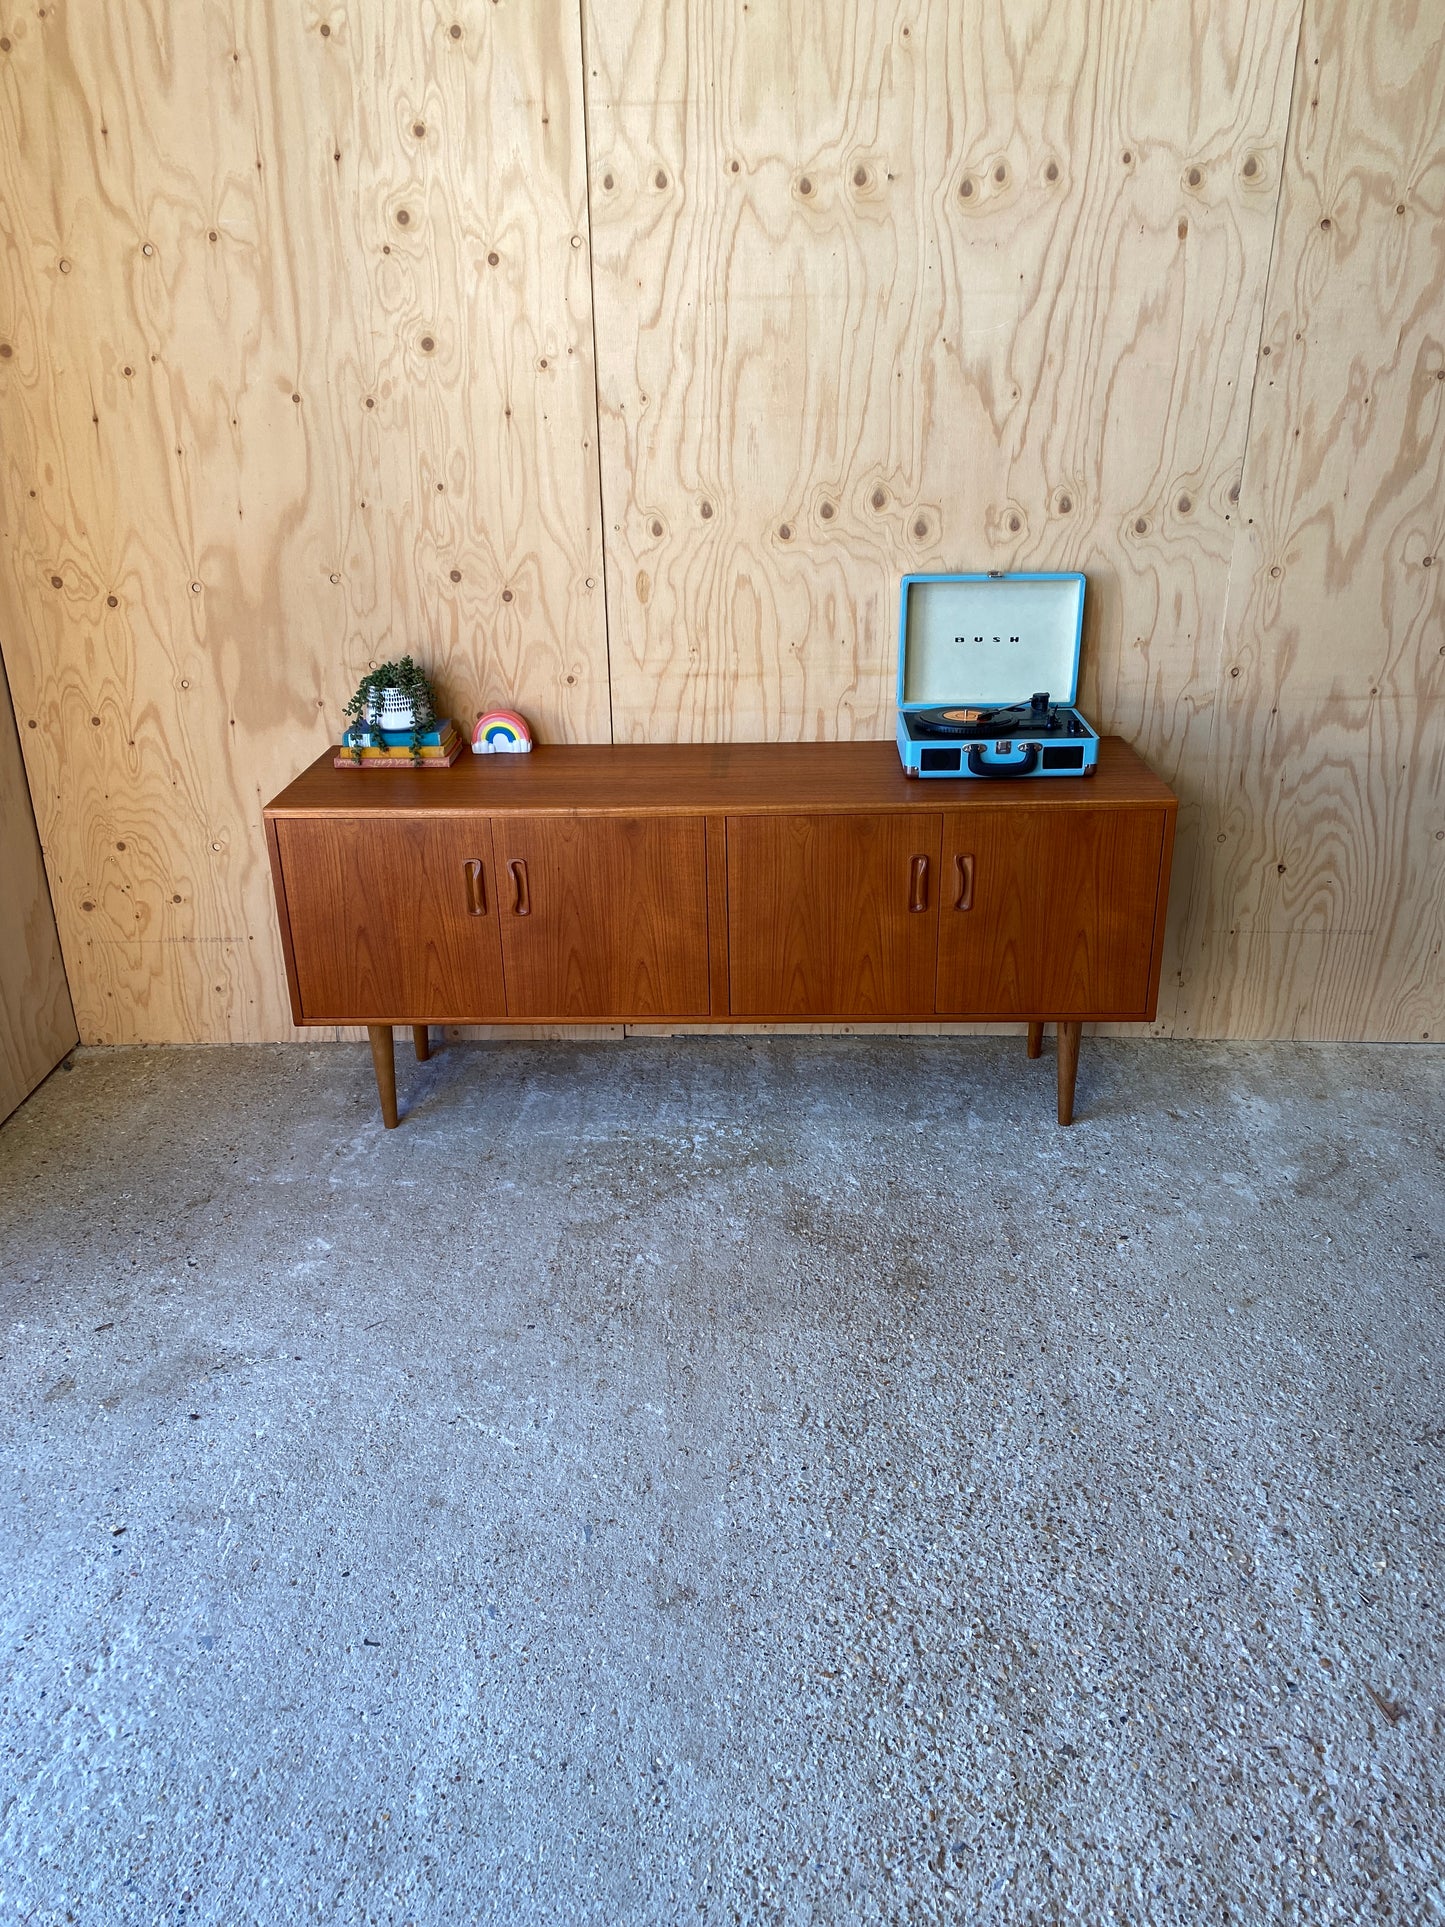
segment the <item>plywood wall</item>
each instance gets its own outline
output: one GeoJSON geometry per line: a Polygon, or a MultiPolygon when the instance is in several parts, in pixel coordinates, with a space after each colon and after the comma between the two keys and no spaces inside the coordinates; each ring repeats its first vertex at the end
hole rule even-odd
{"type": "Polygon", "coordinates": [[[443,698],[468,717],[482,704],[522,701],[550,737],[594,739],[608,734],[579,34],[575,13],[481,1],[297,5],[288,0],[101,0],[7,13],[0,48],[0,621],[54,893],[84,1036],[95,1041],[250,1038],[291,1034],[258,813],[264,800],[333,736],[346,695],[369,663],[412,649],[437,668],[443,698]]]}
{"type": "Polygon", "coordinates": [[[1308,0],[1295,71],[1294,104],[1231,571],[1210,762],[1204,781],[1203,855],[1181,939],[1177,1025],[1206,1035],[1417,1038],[1445,1036],[1445,270],[1445,9],[1308,0]]]}
{"type": "Polygon", "coordinates": [[[615,725],[621,738],[875,737],[892,733],[899,574],[924,567],[1084,568],[1092,575],[1085,703],[1174,765],[1211,692],[1286,129],[1299,0],[1204,0],[1191,11],[1135,0],[1069,8],[1051,0],[953,0],[826,9],[785,0],[719,7],[711,0],[593,0],[588,8],[589,120],[615,725]],[[1181,26],[1194,58],[1176,58],[1181,26]]]}
{"type": "Polygon", "coordinates": [[[0,671],[0,1121],[10,1114],[77,1042],[77,1033],[6,681],[0,671]]]}
{"type": "Polygon", "coordinates": [[[858,738],[890,733],[898,574],[920,567],[1082,568],[1091,578],[1083,703],[1174,781],[1184,803],[1161,1031],[1410,1037],[1440,1028],[1445,925],[1440,564],[1445,56],[1438,10],[1364,0],[924,0],[577,0],[546,10],[514,0],[341,0],[337,5],[101,0],[0,17],[0,624],[83,1034],[97,1040],[290,1036],[259,830],[259,804],[330,737],[358,672],[404,646],[433,663],[452,709],[515,701],[554,739],[858,738]]]}

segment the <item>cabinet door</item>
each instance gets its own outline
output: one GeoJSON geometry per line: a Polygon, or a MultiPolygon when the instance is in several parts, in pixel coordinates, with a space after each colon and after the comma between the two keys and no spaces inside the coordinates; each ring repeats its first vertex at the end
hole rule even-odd
{"type": "Polygon", "coordinates": [[[495,827],[508,1014],[513,1019],[570,1021],[706,1017],[709,1013],[705,820],[701,817],[537,816],[498,817],[495,827]]]}
{"type": "Polygon", "coordinates": [[[733,1016],[864,1017],[933,1015],[938,921],[937,894],[941,815],[738,815],[727,822],[730,1006],[733,1016]]]}
{"type": "Polygon", "coordinates": [[[944,1015],[1035,1018],[1100,1017],[1144,1019],[1148,1014],[1150,971],[1165,829],[1163,811],[1028,807],[969,809],[945,817],[943,900],[939,918],[938,1011],[944,1015]]]}
{"type": "Polygon", "coordinates": [[[486,818],[357,818],[280,819],[276,833],[294,956],[297,1000],[306,1021],[492,1022],[505,1016],[499,924],[493,886],[490,824],[486,818]]]}

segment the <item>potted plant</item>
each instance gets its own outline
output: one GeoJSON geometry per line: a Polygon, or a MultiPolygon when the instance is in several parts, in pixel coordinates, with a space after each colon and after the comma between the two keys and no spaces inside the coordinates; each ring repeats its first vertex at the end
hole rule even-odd
{"type": "Polygon", "coordinates": [[[364,675],[345,709],[349,722],[348,741],[355,761],[361,762],[362,736],[366,730],[409,735],[412,762],[421,762],[421,736],[437,724],[432,691],[427,677],[409,655],[399,660],[385,662],[364,675]]]}

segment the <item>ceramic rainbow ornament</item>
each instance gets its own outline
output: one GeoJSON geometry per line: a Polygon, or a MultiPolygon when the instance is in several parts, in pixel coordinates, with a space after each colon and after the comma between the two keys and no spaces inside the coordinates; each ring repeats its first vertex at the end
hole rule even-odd
{"type": "Polygon", "coordinates": [[[530,752],[533,746],[531,732],[525,720],[514,711],[494,710],[483,714],[476,723],[472,740],[473,753],[480,754],[512,753],[517,754],[530,752]]]}

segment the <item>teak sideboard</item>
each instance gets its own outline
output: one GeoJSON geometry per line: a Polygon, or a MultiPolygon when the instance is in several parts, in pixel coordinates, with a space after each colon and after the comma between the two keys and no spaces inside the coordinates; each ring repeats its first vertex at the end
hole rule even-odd
{"type": "Polygon", "coordinates": [[[1014,1020],[1028,1024],[1029,1056],[1039,1056],[1044,1023],[1058,1025],[1058,1121],[1071,1122],[1081,1023],[1152,1020],[1156,1010],[1177,799],[1122,740],[1109,738],[1090,779],[931,781],[905,778],[892,743],[541,747],[524,756],[466,757],[446,771],[338,771],[329,751],[267,806],[265,818],[292,1009],[297,1025],[367,1025],[386,1125],[397,1124],[393,1025],[410,1026],[424,1059],[430,1024],[505,1023],[1014,1020]]]}

